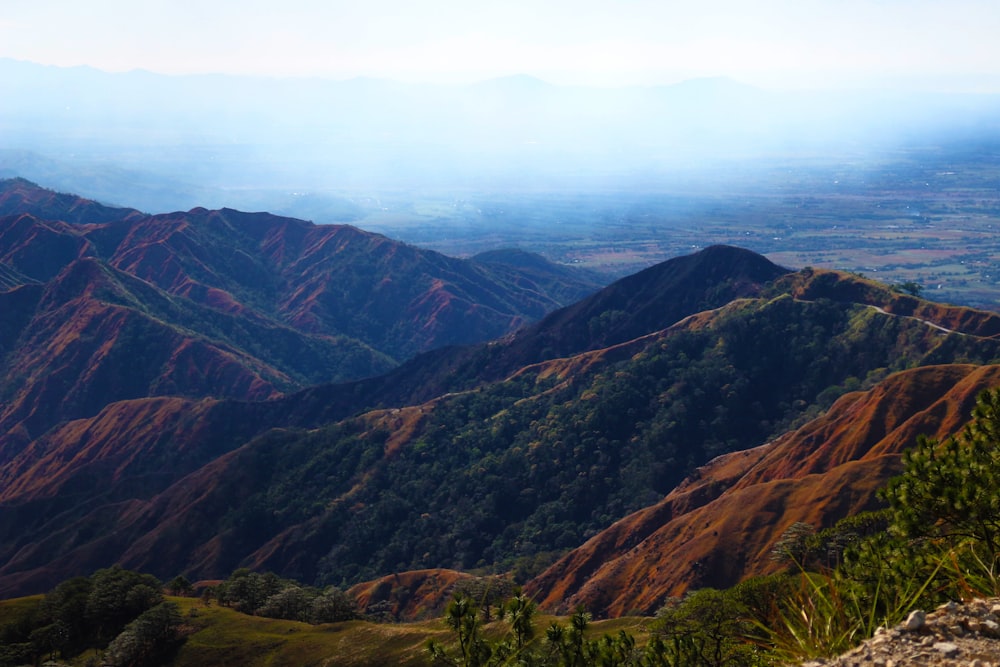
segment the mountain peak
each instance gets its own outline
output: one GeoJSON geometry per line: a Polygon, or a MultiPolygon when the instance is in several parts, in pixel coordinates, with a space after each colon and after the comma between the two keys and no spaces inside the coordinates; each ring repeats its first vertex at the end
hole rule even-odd
{"type": "Polygon", "coordinates": [[[721,306],[736,298],[758,294],[764,285],[790,272],[757,253],[733,246],[714,245],[689,255],[672,258],[616,282],[590,297],[550,315],[528,331],[541,347],[559,351],[563,355],[618,344],[666,328],[689,315],[721,306]]]}

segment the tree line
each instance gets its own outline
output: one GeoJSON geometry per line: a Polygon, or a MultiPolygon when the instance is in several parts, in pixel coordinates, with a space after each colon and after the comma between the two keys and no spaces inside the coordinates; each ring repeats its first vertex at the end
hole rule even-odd
{"type": "MultiPolygon", "coordinates": [[[[882,626],[895,626],[914,608],[931,608],[943,601],[1000,594],[1000,393],[1000,389],[982,393],[968,425],[958,434],[941,442],[921,436],[903,456],[903,471],[880,491],[886,508],[850,518],[819,532],[801,523],[792,526],[774,548],[774,558],[786,566],[779,574],[748,580],[728,590],[703,589],[667,602],[650,622],[650,639],[642,646],[627,632],[595,638],[588,634],[589,617],[583,609],[539,632],[536,605],[518,589],[464,583],[448,606],[443,621],[452,632],[452,640],[428,644],[428,662],[466,667],[605,665],[627,667],[757,667],[831,656],[846,650],[882,626]]],[[[56,657],[72,659],[92,649],[90,665],[139,666],[164,663],[180,643],[182,622],[177,606],[163,598],[162,585],[155,577],[114,567],[60,583],[37,603],[23,608],[0,627],[0,667],[29,664],[56,657]]],[[[213,599],[240,612],[317,623],[360,618],[352,599],[337,588],[312,588],[274,575],[241,569],[206,594],[206,605],[213,599]]],[[[176,592],[190,590],[186,581],[178,577],[167,586],[176,592]]]]}
{"type": "Polygon", "coordinates": [[[150,575],[114,567],[100,570],[88,577],[77,577],[60,583],[35,605],[29,607],[0,628],[0,667],[40,663],[43,659],[72,659],[91,649],[97,650],[87,662],[109,667],[155,665],[177,645],[182,620],[177,605],[164,600],[161,581],[150,575]]]}

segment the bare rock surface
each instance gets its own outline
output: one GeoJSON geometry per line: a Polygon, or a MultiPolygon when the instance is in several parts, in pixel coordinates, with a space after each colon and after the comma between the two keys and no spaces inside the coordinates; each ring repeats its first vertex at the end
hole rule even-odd
{"type": "Polygon", "coordinates": [[[902,623],[892,628],[880,628],[873,637],[854,649],[836,658],[806,662],[803,667],[1000,667],[1000,598],[974,600],[964,604],[949,602],[928,613],[916,610],[902,623]]]}

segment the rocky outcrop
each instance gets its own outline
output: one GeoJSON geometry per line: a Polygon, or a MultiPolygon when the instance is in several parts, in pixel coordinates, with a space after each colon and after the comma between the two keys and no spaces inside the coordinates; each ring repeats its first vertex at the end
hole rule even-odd
{"type": "Polygon", "coordinates": [[[967,603],[949,602],[929,613],[919,610],[912,612],[905,621],[891,628],[879,628],[873,637],[854,649],[839,657],[806,662],[803,667],[993,667],[1000,664],[1000,598],[973,600],[967,603]]]}

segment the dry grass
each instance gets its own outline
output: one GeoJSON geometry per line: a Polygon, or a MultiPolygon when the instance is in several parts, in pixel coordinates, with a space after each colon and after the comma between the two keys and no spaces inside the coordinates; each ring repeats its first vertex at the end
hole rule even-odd
{"type": "MultiPolygon", "coordinates": [[[[226,667],[236,665],[251,667],[359,667],[386,665],[414,666],[431,664],[425,647],[430,639],[449,645],[453,636],[441,620],[394,624],[378,624],[362,621],[317,625],[248,616],[217,605],[205,608],[198,599],[170,598],[179,604],[190,626],[191,633],[179,651],[173,664],[177,667],[226,667]],[[193,609],[196,616],[188,616],[193,609]]],[[[648,639],[647,618],[624,618],[592,623],[591,635],[616,634],[620,629],[632,633],[641,645],[648,639]]],[[[538,634],[544,637],[544,629],[554,622],[566,623],[566,619],[541,615],[537,621],[538,634]]]]}

